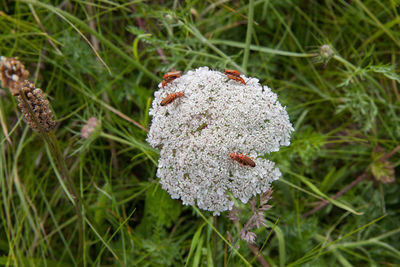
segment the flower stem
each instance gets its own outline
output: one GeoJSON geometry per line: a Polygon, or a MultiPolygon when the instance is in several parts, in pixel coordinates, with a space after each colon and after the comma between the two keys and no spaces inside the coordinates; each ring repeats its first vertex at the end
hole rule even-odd
{"type": "MultiPolygon", "coordinates": [[[[363,174],[359,176],[352,182],[343,189],[337,193],[333,196],[332,195],[332,199],[336,200],[338,198],[351,189],[356,185],[362,181],[366,178],[367,178],[367,174],[365,171],[363,174]]],[[[302,217],[307,217],[318,211],[328,205],[330,202],[326,200],[324,200],[320,202],[320,204],[311,210],[305,213],[302,217]]]]}
{"type": "Polygon", "coordinates": [[[78,254],[80,259],[82,251],[83,233],[82,203],[80,196],[77,192],[76,188],[73,181],[70,176],[65,160],[61,152],[57,139],[53,130],[51,130],[48,132],[43,128],[35,114],[32,109],[22,89],[18,92],[20,93],[22,100],[23,104],[26,108],[30,116],[33,120],[39,130],[39,133],[45,141],[49,148],[51,154],[55,161],[55,166],[63,181],[67,182],[68,189],[65,193],[71,200],[75,208],[78,220],[79,241],[78,254]]]}
{"type": "MultiPolygon", "coordinates": [[[[213,236],[213,242],[214,240],[213,249],[213,263],[216,264],[217,247],[218,237],[217,233],[215,232],[217,231],[214,231],[213,236]]],[[[215,216],[213,216],[213,224],[215,229],[217,229],[218,225],[217,227],[217,217],[215,216]]]]}
{"type": "Polygon", "coordinates": [[[254,8],[254,0],[250,0],[249,5],[249,11],[247,28],[246,39],[245,47],[242,65],[245,75],[246,75],[249,56],[250,47],[251,43],[251,39],[253,30],[253,26],[254,8]]]}

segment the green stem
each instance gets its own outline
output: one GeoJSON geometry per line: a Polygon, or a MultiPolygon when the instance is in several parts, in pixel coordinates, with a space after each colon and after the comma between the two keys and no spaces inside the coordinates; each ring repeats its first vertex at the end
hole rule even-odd
{"type": "Polygon", "coordinates": [[[254,0],[250,0],[249,5],[249,11],[247,29],[246,36],[246,40],[244,53],[242,67],[244,71],[244,72],[246,75],[248,62],[250,48],[252,32],[253,31],[253,27],[254,7],[254,0]]]}
{"type": "MultiPolygon", "coordinates": [[[[216,265],[217,248],[218,236],[216,232],[217,231],[214,231],[213,238],[213,254],[212,256],[214,265],[216,265]]],[[[217,217],[218,216],[213,216],[213,224],[215,229],[217,229],[218,228],[217,217]]]]}
{"type": "Polygon", "coordinates": [[[211,227],[213,231],[217,233],[217,234],[232,250],[237,255],[238,255],[243,262],[246,266],[252,266],[237,249],[233,246],[232,245],[214,226],[195,205],[193,208],[202,219],[211,227]]]}
{"type": "MultiPolygon", "coordinates": [[[[343,64],[349,69],[353,70],[355,74],[356,73],[360,68],[355,66],[351,63],[345,59],[338,55],[334,55],[333,58],[334,59],[343,64]]],[[[382,94],[386,94],[385,93],[382,88],[382,87],[372,76],[367,73],[369,72],[365,72],[365,77],[371,82],[380,90],[382,94]]]]}
{"type": "Polygon", "coordinates": [[[338,55],[334,55],[333,58],[334,59],[342,63],[346,66],[355,71],[356,69],[357,71],[357,67],[356,67],[352,64],[340,56],[338,55]]]}
{"type": "Polygon", "coordinates": [[[193,26],[188,25],[182,21],[179,21],[179,24],[183,26],[198,39],[204,44],[214,51],[216,53],[222,57],[226,60],[232,65],[240,72],[244,72],[242,68],[228,56],[222,51],[216,47],[216,46],[211,43],[211,40],[206,39],[200,32],[198,29],[193,26]]]}
{"type": "MultiPolygon", "coordinates": [[[[305,58],[310,57],[314,57],[318,54],[314,53],[302,53],[292,52],[274,49],[266,47],[264,47],[256,45],[249,45],[249,49],[253,51],[257,51],[263,53],[275,55],[285,56],[292,57],[300,57],[305,58]]],[[[246,45],[240,42],[218,39],[212,39],[214,40],[209,40],[210,44],[223,45],[244,49],[246,45]]]]}
{"type": "Polygon", "coordinates": [[[55,166],[57,166],[57,170],[61,176],[62,180],[66,181],[70,192],[66,192],[66,194],[71,196],[72,201],[75,208],[78,220],[79,241],[78,254],[80,259],[82,251],[83,235],[83,229],[82,206],[82,202],[80,196],[77,192],[76,188],[73,181],[70,176],[67,166],[60,149],[54,131],[51,130],[48,132],[43,128],[38,119],[34,113],[21,87],[20,92],[19,91],[23,103],[32,119],[39,130],[39,134],[42,136],[49,148],[51,154],[55,160],[55,166]]]}

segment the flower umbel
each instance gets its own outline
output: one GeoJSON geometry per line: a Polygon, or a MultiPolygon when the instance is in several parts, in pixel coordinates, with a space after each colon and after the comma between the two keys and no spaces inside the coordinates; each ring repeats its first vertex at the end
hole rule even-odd
{"type": "Polygon", "coordinates": [[[19,102],[18,106],[20,110],[24,115],[26,121],[31,128],[36,131],[39,131],[39,127],[35,121],[32,117],[26,104],[29,104],[34,116],[37,118],[37,121],[43,129],[47,132],[55,128],[55,123],[52,117],[52,112],[50,109],[49,102],[46,98],[43,92],[40,88],[35,88],[35,85],[31,81],[26,80],[21,90],[24,94],[27,101],[27,103],[24,102],[23,97],[20,93],[17,97],[18,102],[19,102]]]}
{"type": "Polygon", "coordinates": [[[29,76],[29,71],[25,69],[25,66],[19,61],[17,57],[11,58],[7,58],[2,56],[0,60],[0,76],[2,83],[2,88],[9,88],[11,93],[15,96],[19,94],[19,90],[22,86],[24,82],[29,76]]]}
{"type": "Polygon", "coordinates": [[[274,151],[278,151],[280,146],[290,145],[290,134],[293,130],[286,111],[277,100],[277,95],[266,86],[261,86],[258,79],[241,76],[230,77],[218,71],[210,70],[206,67],[201,67],[172,80],[156,91],[150,114],[153,118],[147,141],[154,147],[161,148],[157,174],[164,189],[174,198],[180,198],[185,205],[196,205],[200,208],[212,211],[216,214],[232,208],[233,202],[230,195],[245,203],[253,196],[267,191],[272,181],[277,180],[282,174],[272,161],[259,157],[274,151]],[[183,92],[181,98],[167,105],[161,105],[164,98],[173,93],[183,92]],[[239,160],[233,160],[229,155],[241,155],[239,160]]]}

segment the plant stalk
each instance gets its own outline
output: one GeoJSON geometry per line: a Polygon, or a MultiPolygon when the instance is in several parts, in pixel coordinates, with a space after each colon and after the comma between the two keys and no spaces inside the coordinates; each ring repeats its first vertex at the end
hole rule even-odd
{"type": "Polygon", "coordinates": [[[250,0],[249,5],[249,11],[247,29],[246,36],[246,40],[244,53],[242,65],[243,70],[246,75],[247,71],[247,68],[248,62],[252,35],[253,29],[254,9],[254,0],[250,0]]]}
{"type": "Polygon", "coordinates": [[[78,193],[73,181],[70,176],[65,160],[62,154],[56,137],[54,131],[50,130],[48,133],[39,122],[33,111],[21,87],[20,94],[24,104],[34,122],[39,129],[39,133],[43,138],[48,146],[51,154],[55,160],[55,165],[62,179],[67,182],[68,190],[71,192],[65,192],[70,195],[77,215],[78,221],[79,240],[78,253],[80,259],[82,253],[83,233],[82,203],[80,196],[78,193]]]}

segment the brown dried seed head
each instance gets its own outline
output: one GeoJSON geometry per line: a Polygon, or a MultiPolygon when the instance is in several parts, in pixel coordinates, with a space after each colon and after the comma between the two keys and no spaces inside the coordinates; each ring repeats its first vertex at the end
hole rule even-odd
{"type": "MultiPolygon", "coordinates": [[[[47,133],[55,127],[55,123],[52,117],[52,112],[50,109],[49,102],[40,88],[35,88],[34,84],[26,80],[23,86],[22,90],[32,111],[38,122],[47,133]]],[[[18,95],[17,99],[19,103],[18,106],[21,112],[23,113],[27,123],[34,130],[39,131],[39,128],[32,117],[28,109],[24,103],[22,95],[18,95]]]]}
{"type": "Polygon", "coordinates": [[[7,58],[2,56],[0,62],[0,78],[2,82],[2,88],[9,88],[11,93],[15,96],[19,94],[19,89],[23,86],[24,82],[29,76],[29,71],[25,69],[25,66],[19,61],[17,57],[11,58],[7,58]]]}

